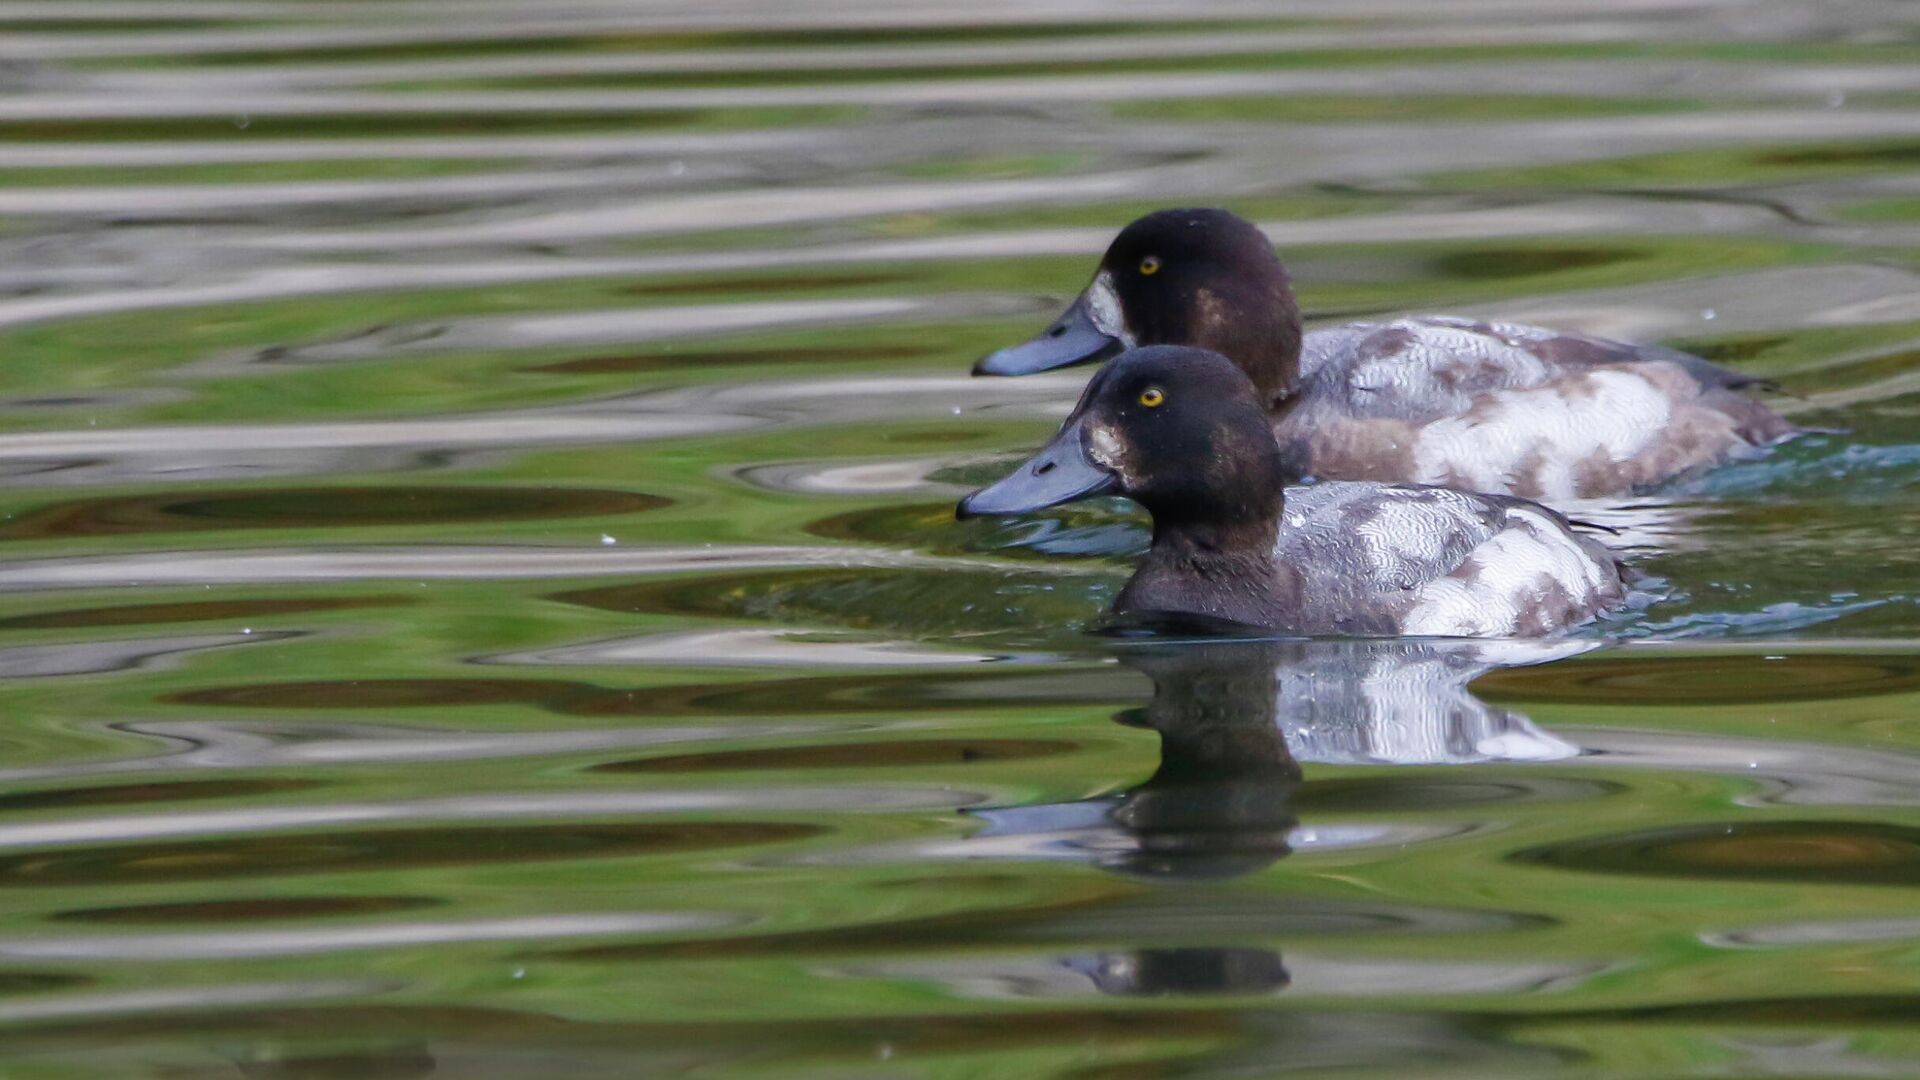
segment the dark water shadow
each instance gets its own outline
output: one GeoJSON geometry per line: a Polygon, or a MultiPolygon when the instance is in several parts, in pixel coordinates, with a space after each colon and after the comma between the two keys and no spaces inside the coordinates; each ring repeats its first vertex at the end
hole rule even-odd
{"type": "Polygon", "coordinates": [[[603,763],[588,771],[636,774],[805,769],[887,768],[984,764],[1042,758],[1074,753],[1082,748],[1078,743],[1060,740],[973,739],[920,739],[844,743],[661,756],[603,763]]]}
{"type": "Polygon", "coordinates": [[[1540,703],[1654,707],[1756,705],[1814,701],[1837,701],[1860,697],[1907,694],[1920,689],[1920,657],[1909,653],[1854,652],[1824,648],[1812,651],[1774,652],[1776,645],[1761,650],[1676,656],[1617,653],[1548,668],[1493,671],[1478,679],[1474,691],[1492,701],[1523,700],[1540,703]]]}
{"type": "Polygon", "coordinates": [[[193,800],[238,798],[284,794],[324,786],[321,780],[286,777],[275,778],[166,781],[87,787],[8,792],[0,795],[0,812],[44,810],[100,806],[151,804],[193,800]]]}
{"type": "Polygon", "coordinates": [[[1510,856],[1514,861],[1611,876],[1792,883],[1830,887],[1872,886],[1910,888],[1920,883],[1920,829],[1870,821],[1822,820],[1814,821],[1716,822],[1584,839],[1519,851],[1510,856]]]}
{"type": "Polygon", "coordinates": [[[339,487],[195,492],[191,495],[168,494],[91,499],[52,504],[25,512],[0,525],[0,540],[31,540],[213,530],[338,528],[532,520],[639,513],[671,505],[671,500],[638,492],[562,487],[339,487]]]}
{"type": "Polygon", "coordinates": [[[632,824],[421,828],[142,843],[0,855],[0,888],[126,885],[501,864],[652,856],[798,841],[826,833],[826,827],[796,823],[688,821],[632,824]]]}
{"type": "Polygon", "coordinates": [[[92,977],[76,973],[58,972],[8,971],[0,973],[0,997],[9,997],[19,995],[31,995],[58,990],[68,990],[90,985],[96,982],[92,977]]]}
{"type": "Polygon", "coordinates": [[[517,705],[562,715],[642,718],[850,716],[928,714],[944,711],[1004,710],[1040,706],[1102,705],[1113,701],[1112,681],[1098,672],[1024,669],[982,665],[974,670],[846,675],[691,683],[639,688],[606,687],[589,682],[545,679],[405,678],[298,681],[198,688],[161,696],[164,703],[239,709],[328,710],[380,710],[456,706],[517,705]]]}
{"type": "Polygon", "coordinates": [[[279,615],[392,607],[419,603],[419,598],[395,595],[357,597],[297,597],[116,605],[105,607],[55,610],[0,618],[0,630],[49,629],[257,619],[279,615]]]}
{"type": "Polygon", "coordinates": [[[49,917],[59,921],[123,925],[167,925],[245,922],[290,921],[385,914],[443,906],[448,901],[430,897],[402,896],[265,896],[246,899],[206,900],[78,908],[52,912],[49,917]]]}

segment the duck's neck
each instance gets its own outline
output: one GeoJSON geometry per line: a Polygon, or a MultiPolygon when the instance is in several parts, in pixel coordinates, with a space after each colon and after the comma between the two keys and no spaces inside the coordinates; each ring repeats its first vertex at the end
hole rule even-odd
{"type": "Polygon", "coordinates": [[[1197,616],[1255,627],[1269,624],[1276,600],[1298,589],[1290,567],[1276,565],[1272,555],[1278,530],[1279,500],[1276,490],[1272,513],[1226,519],[1168,519],[1156,514],[1152,545],[1138,563],[1135,574],[1116,601],[1115,610],[1124,614],[1155,614],[1197,616]]]}
{"type": "Polygon", "coordinates": [[[1265,407],[1272,412],[1289,398],[1298,386],[1303,329],[1300,311],[1286,271],[1275,259],[1267,271],[1240,282],[1231,291],[1208,292],[1199,300],[1200,315],[1193,329],[1194,344],[1220,353],[1232,360],[1250,376],[1265,407]]]}

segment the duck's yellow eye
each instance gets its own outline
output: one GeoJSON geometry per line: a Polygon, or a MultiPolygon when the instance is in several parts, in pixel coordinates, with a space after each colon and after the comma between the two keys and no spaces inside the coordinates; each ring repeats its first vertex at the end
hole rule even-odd
{"type": "Polygon", "coordinates": [[[1148,256],[1143,258],[1139,266],[1139,272],[1143,275],[1154,275],[1160,268],[1161,264],[1159,259],[1154,256],[1148,256]]]}
{"type": "Polygon", "coordinates": [[[1138,398],[1140,404],[1149,408],[1159,407],[1165,400],[1165,393],[1157,387],[1150,387],[1141,392],[1138,398]]]}

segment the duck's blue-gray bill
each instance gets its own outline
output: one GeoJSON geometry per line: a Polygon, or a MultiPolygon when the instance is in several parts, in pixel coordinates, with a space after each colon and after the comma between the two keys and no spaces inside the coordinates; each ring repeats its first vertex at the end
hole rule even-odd
{"type": "Polygon", "coordinates": [[[1085,451],[1080,424],[1076,421],[1063,428],[1054,439],[1005,478],[962,499],[956,509],[956,517],[963,519],[974,516],[1018,514],[1109,492],[1117,485],[1114,476],[1092,463],[1085,451]]]}
{"type": "Polygon", "coordinates": [[[973,369],[975,375],[1017,376],[1031,374],[1080,363],[1102,360],[1120,351],[1121,342],[1098,329],[1092,320],[1084,294],[1075,301],[1046,331],[1027,342],[996,351],[977,362],[973,369]]]}

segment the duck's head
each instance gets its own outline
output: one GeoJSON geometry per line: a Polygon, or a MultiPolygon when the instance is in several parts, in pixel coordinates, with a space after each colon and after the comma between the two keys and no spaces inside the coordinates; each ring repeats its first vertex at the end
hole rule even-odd
{"type": "Polygon", "coordinates": [[[1109,246],[1090,284],[1049,328],[1028,342],[997,351],[976,363],[974,374],[1023,375],[1106,358],[1126,348],[1162,344],[1204,347],[1229,357],[1252,377],[1263,399],[1271,405],[1290,393],[1297,378],[1301,320],[1286,272],[1265,235],[1250,222],[1220,209],[1159,210],[1128,225],[1109,246]]]}
{"type": "Polygon", "coordinates": [[[1219,353],[1184,346],[1154,346],[1127,351],[1096,372],[1055,438],[1009,476],[964,498],[957,508],[958,517],[1017,514],[1093,496],[1111,494],[1129,497],[1153,513],[1157,525],[1184,521],[1226,524],[1273,519],[1285,478],[1280,453],[1261,400],[1248,376],[1219,353]]]}

